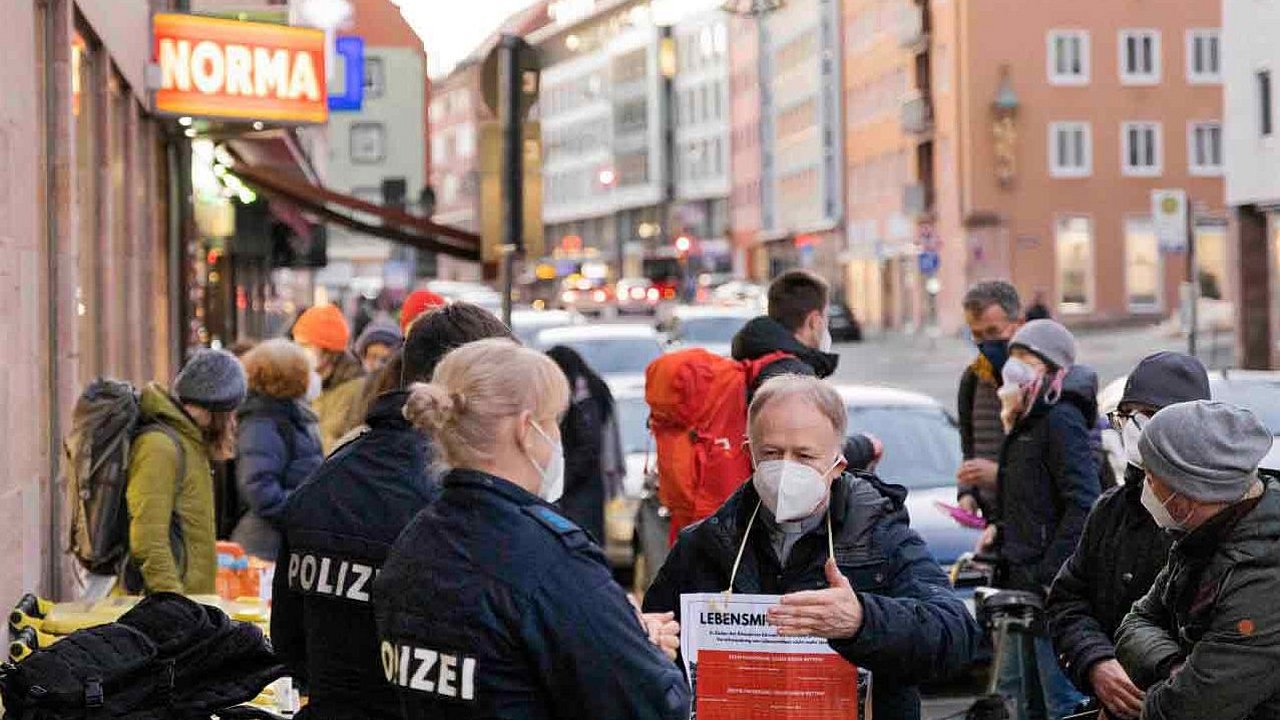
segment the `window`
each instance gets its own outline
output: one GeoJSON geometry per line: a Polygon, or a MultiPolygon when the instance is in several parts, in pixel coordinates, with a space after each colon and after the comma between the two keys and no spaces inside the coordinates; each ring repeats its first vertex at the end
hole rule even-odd
{"type": "MultiPolygon", "coordinates": [[[[459,157],[464,158],[469,158],[475,154],[476,142],[475,125],[468,123],[459,126],[456,135],[456,149],[459,157]]],[[[583,139],[580,135],[579,140],[583,139]]]]}
{"type": "Polygon", "coordinates": [[[1064,216],[1057,219],[1055,234],[1060,308],[1066,313],[1076,313],[1087,312],[1091,305],[1091,280],[1094,274],[1092,264],[1092,230],[1090,218],[1080,216],[1064,216]]]}
{"type": "Polygon", "coordinates": [[[1150,177],[1159,176],[1162,172],[1161,127],[1159,123],[1143,122],[1122,123],[1121,133],[1122,137],[1122,173],[1127,176],[1136,177],[1150,177]]]}
{"type": "Polygon", "coordinates": [[[1230,296],[1227,285],[1228,280],[1227,245],[1227,227],[1225,222],[1207,221],[1196,225],[1196,258],[1200,283],[1200,297],[1215,299],[1223,299],[1230,296]]]}
{"type": "Polygon", "coordinates": [[[366,57],[364,65],[364,98],[369,99],[375,99],[383,96],[385,89],[385,68],[382,58],[366,57]]]}
{"type": "Polygon", "coordinates": [[[1273,118],[1272,99],[1271,74],[1269,70],[1264,70],[1257,73],[1257,80],[1260,116],[1260,135],[1269,137],[1272,133],[1273,118]]]}
{"type": "Polygon", "coordinates": [[[449,159],[446,155],[446,147],[443,134],[439,132],[432,134],[431,141],[431,159],[433,164],[443,164],[447,163],[449,159]]]}
{"type": "Polygon", "coordinates": [[[1150,85],[1159,83],[1161,74],[1160,45],[1160,32],[1155,30],[1121,30],[1120,34],[1119,53],[1120,81],[1127,85],[1150,85]]]}
{"type": "Polygon", "coordinates": [[[1143,216],[1125,219],[1125,270],[1127,301],[1130,312],[1159,311],[1161,303],[1161,285],[1162,269],[1157,240],[1151,218],[1143,216]]]}
{"type": "Polygon", "coordinates": [[[1050,124],[1049,137],[1050,167],[1050,176],[1059,178],[1086,177],[1092,174],[1092,165],[1091,128],[1087,122],[1056,122],[1050,124]]]}
{"type": "Polygon", "coordinates": [[[1088,31],[1072,30],[1053,30],[1048,34],[1048,74],[1050,82],[1055,85],[1087,85],[1090,79],[1090,37],[1088,31]]]}
{"type": "Polygon", "coordinates": [[[349,133],[350,146],[349,151],[351,162],[359,164],[374,164],[381,163],[385,157],[385,126],[379,122],[358,122],[351,125],[349,133]]]}
{"type": "Polygon", "coordinates": [[[1213,84],[1222,82],[1221,63],[1220,31],[1216,29],[1187,30],[1187,72],[1188,82],[1194,84],[1213,84]]]}
{"type": "Polygon", "coordinates": [[[1214,176],[1221,175],[1223,170],[1223,132],[1221,122],[1202,122],[1190,124],[1188,135],[1189,146],[1188,151],[1190,174],[1198,176],[1214,176]]]}

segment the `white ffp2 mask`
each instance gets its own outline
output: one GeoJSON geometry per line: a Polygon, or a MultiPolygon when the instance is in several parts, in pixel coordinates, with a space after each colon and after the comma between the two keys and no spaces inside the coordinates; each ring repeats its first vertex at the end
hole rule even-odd
{"type": "Polygon", "coordinates": [[[543,480],[538,494],[545,502],[555,503],[563,496],[565,480],[565,462],[562,444],[553,440],[535,423],[531,423],[536,432],[551,446],[552,452],[548,465],[544,469],[531,455],[527,455],[537,471],[543,480]]]}
{"type": "MultiPolygon", "coordinates": [[[[827,499],[830,489],[825,479],[825,475],[804,464],[787,460],[771,460],[759,463],[753,475],[753,484],[764,505],[779,522],[793,522],[812,516],[827,499]]],[[[836,467],[841,459],[837,458],[827,472],[836,467]]]]}
{"type": "Polygon", "coordinates": [[[1162,503],[1155,494],[1150,482],[1144,480],[1140,499],[1143,506],[1151,515],[1157,525],[1164,530],[1182,530],[1182,525],[1172,515],[1167,507],[1168,502],[1172,500],[1174,496],[1172,495],[1162,503]]]}
{"type": "Polygon", "coordinates": [[[1148,419],[1145,415],[1134,415],[1125,422],[1121,430],[1121,438],[1125,451],[1128,464],[1141,468],[1145,467],[1139,449],[1139,442],[1142,430],[1148,419]]]}

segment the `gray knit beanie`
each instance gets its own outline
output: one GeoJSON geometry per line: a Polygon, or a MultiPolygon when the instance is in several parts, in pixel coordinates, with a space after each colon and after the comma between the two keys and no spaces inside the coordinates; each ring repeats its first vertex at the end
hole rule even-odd
{"type": "Polygon", "coordinates": [[[1041,319],[1029,322],[1019,329],[1010,342],[1010,348],[1023,347],[1060,369],[1069,369],[1075,364],[1076,354],[1076,345],[1073,335],[1061,324],[1050,319],[1041,319]]]}
{"type": "Polygon", "coordinates": [[[1139,447],[1146,470],[1173,490],[1194,500],[1207,503],[1238,501],[1252,485],[1258,465],[1271,449],[1274,438],[1252,412],[1229,404],[1213,401],[1201,400],[1173,405],[1158,412],[1142,430],[1139,447]]]}
{"type": "Polygon", "coordinates": [[[393,351],[397,350],[403,345],[404,337],[398,325],[389,321],[381,320],[376,320],[369,323],[360,334],[354,348],[356,356],[363,360],[366,351],[372,344],[382,344],[388,346],[393,351]]]}
{"type": "Polygon", "coordinates": [[[221,350],[203,348],[195,352],[187,362],[174,380],[173,393],[181,402],[203,408],[212,412],[228,412],[236,409],[245,398],[247,387],[245,372],[238,359],[231,353],[221,350]]]}

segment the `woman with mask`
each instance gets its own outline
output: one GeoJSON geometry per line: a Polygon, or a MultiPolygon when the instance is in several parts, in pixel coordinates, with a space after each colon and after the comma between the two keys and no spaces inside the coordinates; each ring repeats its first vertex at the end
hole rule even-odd
{"type": "MultiPolygon", "coordinates": [[[[1004,367],[1000,396],[1002,405],[1001,418],[1008,433],[1001,450],[997,483],[997,508],[980,543],[980,550],[994,552],[998,558],[996,587],[1029,592],[1043,598],[1062,565],[1076,548],[1089,510],[1100,494],[1099,476],[1089,431],[1097,418],[1097,377],[1091,369],[1076,364],[1076,341],[1067,329],[1053,320],[1035,320],[1021,327],[1010,342],[1010,357],[1004,367]]],[[[1005,653],[1006,665],[999,669],[1001,693],[1018,699],[1021,717],[1065,718],[1083,698],[1061,670],[1047,633],[1041,632],[1034,637],[1035,661],[1023,661],[1016,652],[1005,653]],[[1029,667],[1034,668],[1038,676],[1031,679],[1029,667]]]]}
{"type": "Polygon", "coordinates": [[[318,418],[322,445],[326,455],[336,447],[338,442],[352,427],[351,415],[352,407],[358,403],[364,388],[364,366],[349,350],[350,332],[346,319],[336,305],[326,304],[312,307],[301,314],[291,330],[292,339],[304,348],[311,356],[319,378],[314,378],[307,395],[318,418]],[[320,379],[319,393],[316,392],[315,379],[320,379]]]}
{"type": "Polygon", "coordinates": [[[551,506],[563,494],[565,465],[558,420],[568,407],[569,388],[563,373],[547,356],[502,339],[476,341],[452,352],[436,367],[431,383],[414,385],[404,416],[432,438],[449,471],[443,478],[441,496],[419,514],[400,536],[374,584],[373,596],[386,678],[397,688],[405,718],[645,718],[679,720],[689,717],[688,688],[678,669],[655,644],[673,653],[679,628],[662,615],[641,619],[612,578],[600,548],[582,530],[551,506]]]}
{"type": "Polygon", "coordinates": [[[848,412],[838,392],[817,378],[789,375],[769,380],[758,389],[749,408],[748,429],[755,474],[708,519],[683,531],[643,601],[647,612],[679,612],[681,594],[719,592],[782,595],[767,619],[784,635],[823,637],[847,661],[872,672],[874,716],[892,718],[920,718],[919,682],[951,675],[967,666],[981,633],[922,540],[909,526],[904,488],[884,484],[872,475],[847,473],[842,450],[848,412]]]}

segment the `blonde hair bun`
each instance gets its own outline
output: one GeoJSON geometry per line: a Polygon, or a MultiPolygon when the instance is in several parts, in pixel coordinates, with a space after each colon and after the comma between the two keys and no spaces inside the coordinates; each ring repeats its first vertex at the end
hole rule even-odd
{"type": "Polygon", "coordinates": [[[446,387],[435,383],[416,383],[411,387],[409,396],[403,408],[403,415],[416,429],[428,434],[434,434],[450,422],[459,410],[461,396],[450,393],[446,387]]]}

